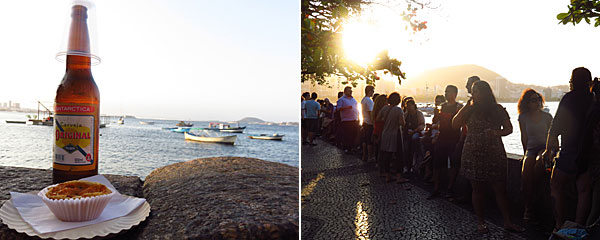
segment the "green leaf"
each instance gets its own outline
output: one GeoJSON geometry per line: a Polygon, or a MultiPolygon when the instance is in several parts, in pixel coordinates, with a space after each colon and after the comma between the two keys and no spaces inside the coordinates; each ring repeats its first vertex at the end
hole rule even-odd
{"type": "Polygon", "coordinates": [[[557,19],[560,20],[562,20],[569,16],[569,13],[561,13],[557,15],[557,19]]]}

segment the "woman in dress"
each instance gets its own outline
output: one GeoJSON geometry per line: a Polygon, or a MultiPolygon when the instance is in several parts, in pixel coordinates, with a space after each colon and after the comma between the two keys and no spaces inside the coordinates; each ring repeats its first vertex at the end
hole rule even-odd
{"type": "Polygon", "coordinates": [[[522,181],[522,190],[525,202],[525,210],[523,218],[528,221],[533,220],[532,207],[532,201],[533,187],[535,179],[543,176],[536,176],[535,172],[536,160],[537,156],[545,151],[545,144],[549,128],[552,121],[552,117],[549,113],[542,111],[544,104],[543,96],[531,88],[524,90],[518,103],[518,109],[519,115],[518,120],[521,134],[521,138],[524,154],[524,159],[522,165],[521,179],[522,181]]]}
{"type": "Polygon", "coordinates": [[[509,135],[513,131],[508,114],[504,108],[498,104],[488,83],[484,81],[477,81],[472,88],[472,98],[465,107],[461,109],[453,119],[452,126],[458,128],[466,124],[469,130],[466,137],[462,153],[461,174],[471,182],[472,188],[472,203],[478,219],[477,231],[481,233],[487,233],[488,229],[484,221],[484,201],[486,189],[490,184],[495,193],[497,203],[502,213],[504,222],[504,228],[510,231],[523,232],[523,228],[512,223],[510,219],[508,202],[506,192],[507,157],[501,137],[509,135]]]}
{"type": "Polygon", "coordinates": [[[404,120],[404,114],[401,108],[397,107],[400,102],[400,95],[395,92],[389,95],[388,101],[389,105],[381,109],[377,117],[377,120],[384,121],[384,126],[381,134],[380,143],[380,170],[385,176],[388,183],[391,179],[391,171],[390,164],[397,170],[397,183],[403,183],[408,181],[402,175],[403,164],[402,163],[402,145],[401,130],[405,123],[404,120]],[[396,155],[395,161],[392,161],[394,155],[396,155]]]}

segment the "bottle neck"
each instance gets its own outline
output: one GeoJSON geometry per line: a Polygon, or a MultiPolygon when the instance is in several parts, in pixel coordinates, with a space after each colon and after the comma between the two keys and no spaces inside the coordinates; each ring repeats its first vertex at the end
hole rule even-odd
{"type": "Polygon", "coordinates": [[[66,69],[67,71],[72,70],[91,70],[91,59],[90,57],[74,55],[67,55],[67,60],[66,69]]]}
{"type": "Polygon", "coordinates": [[[76,5],[72,7],[71,19],[72,18],[69,35],[68,46],[68,52],[72,54],[67,55],[67,71],[76,69],[81,70],[90,69],[91,65],[91,58],[89,57],[90,51],[90,45],[89,34],[87,24],[87,8],[81,5],[76,5]]]}

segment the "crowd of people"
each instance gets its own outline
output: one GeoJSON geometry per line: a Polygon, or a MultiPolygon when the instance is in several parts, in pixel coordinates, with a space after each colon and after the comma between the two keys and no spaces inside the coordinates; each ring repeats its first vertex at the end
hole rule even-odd
{"type": "MultiPolygon", "coordinates": [[[[314,146],[316,136],[333,143],[346,153],[360,155],[363,161],[375,163],[381,177],[402,184],[410,181],[410,176],[419,176],[434,187],[427,199],[442,197],[452,200],[461,197],[454,194],[456,179],[460,173],[470,184],[472,205],[478,218],[477,231],[484,233],[488,231],[484,218],[484,202],[487,189],[493,190],[504,221],[504,229],[521,233],[525,229],[511,221],[506,189],[508,158],[501,138],[514,132],[507,110],[497,102],[490,85],[475,75],[467,79],[466,88],[470,98],[464,104],[457,102],[458,88],[448,84],[443,95],[436,96],[432,123],[426,123],[424,115],[417,107],[416,100],[409,96],[401,97],[399,93],[377,94],[373,86],[364,87],[365,97],[359,103],[352,95],[352,87],[345,87],[334,106],[329,99],[318,100],[316,93],[304,93],[301,100],[302,122],[302,145],[314,146]],[[359,118],[362,114],[362,126],[359,118]]],[[[523,150],[521,185],[525,208],[523,220],[534,221],[538,217],[532,210],[535,184],[549,175],[555,230],[561,229],[568,216],[575,215],[575,222],[584,226],[599,224],[600,216],[600,85],[597,78],[592,80],[591,71],[582,67],[573,70],[570,82],[570,91],[560,100],[555,116],[543,111],[544,97],[533,89],[524,90],[518,102],[518,120],[523,150]],[[577,197],[577,206],[575,214],[567,212],[565,189],[576,185],[577,197]]]]}

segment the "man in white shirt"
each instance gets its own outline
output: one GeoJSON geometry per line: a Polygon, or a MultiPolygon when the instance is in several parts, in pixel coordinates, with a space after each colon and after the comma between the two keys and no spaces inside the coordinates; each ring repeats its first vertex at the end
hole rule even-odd
{"type": "Polygon", "coordinates": [[[371,118],[371,113],[375,104],[371,98],[374,93],[374,86],[365,86],[365,97],[361,101],[361,106],[363,119],[362,130],[363,135],[362,136],[362,147],[363,151],[362,160],[366,162],[372,158],[373,154],[373,147],[371,139],[373,132],[373,126],[374,122],[371,118]]]}

